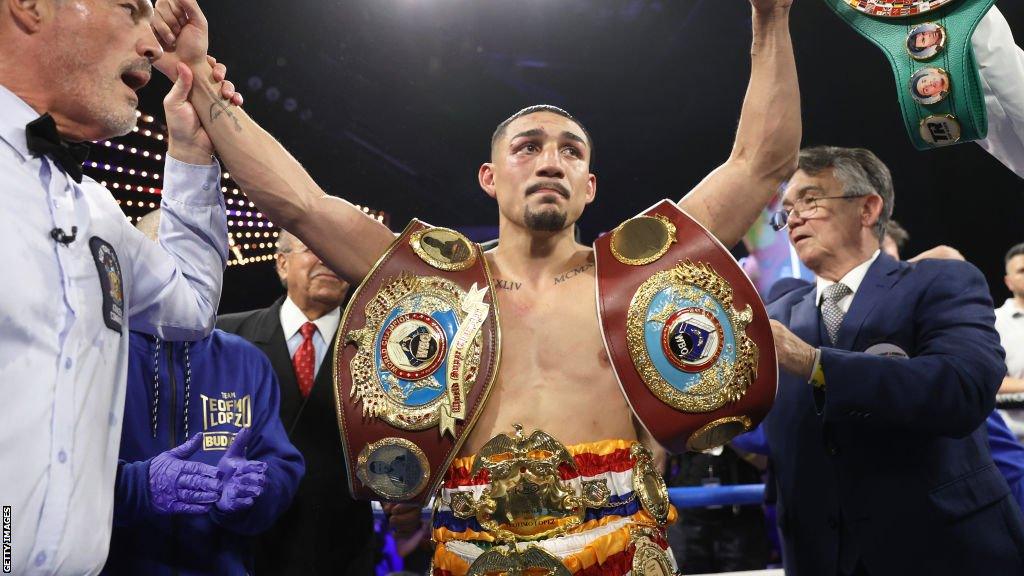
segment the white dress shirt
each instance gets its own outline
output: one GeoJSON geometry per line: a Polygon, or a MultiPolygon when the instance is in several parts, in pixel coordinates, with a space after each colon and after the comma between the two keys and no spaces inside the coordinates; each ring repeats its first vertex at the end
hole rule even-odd
{"type": "MultiPolygon", "coordinates": [[[[856,293],[868,270],[880,254],[880,250],[876,250],[871,257],[851,270],[838,281],[844,284],[851,289],[851,293],[838,301],[837,305],[844,313],[848,312],[856,293]]],[[[816,281],[816,302],[819,307],[821,304],[824,290],[837,282],[826,280],[818,277],[816,281]]]]}
{"type": "Polygon", "coordinates": [[[980,146],[1019,176],[1024,177],[1024,52],[1016,45],[1009,24],[994,5],[980,22],[972,38],[972,42],[984,92],[989,126],[987,139],[977,141],[980,146]]]}
{"type": "MultiPolygon", "coordinates": [[[[290,298],[287,296],[281,307],[280,319],[290,357],[294,358],[295,353],[304,340],[299,330],[308,320],[306,316],[290,298]]],[[[315,360],[314,379],[319,372],[320,367],[330,347],[328,339],[333,339],[340,323],[341,312],[339,307],[335,309],[316,320],[312,321],[318,329],[312,336],[315,352],[315,360]]]]}
{"type": "Polygon", "coordinates": [[[1000,336],[1001,343],[1006,353],[1006,363],[1009,376],[1015,378],[1024,378],[1024,309],[1019,306],[1014,299],[1010,298],[999,308],[995,310],[995,327],[1000,336]]]}
{"type": "MultiPolygon", "coordinates": [[[[1010,298],[1000,307],[995,310],[995,327],[1000,336],[1001,345],[1004,349],[1008,376],[1014,378],[1024,378],[1024,309],[1017,305],[1015,299],[1010,298]]],[[[1024,439],[1024,410],[1020,409],[1000,410],[1007,425],[1019,440],[1024,439]]]]}
{"type": "Polygon", "coordinates": [[[166,159],[159,246],[131,226],[108,190],[86,176],[80,185],[68,178],[48,157],[32,157],[26,146],[25,125],[39,116],[29,105],[0,85],[0,178],[4,200],[0,212],[0,244],[5,250],[0,285],[0,504],[12,507],[13,573],[22,575],[97,574],[104,564],[111,534],[114,487],[127,373],[129,327],[173,340],[201,338],[212,329],[227,255],[226,220],[219,185],[220,166],[194,166],[166,159]],[[57,226],[68,232],[77,227],[76,239],[67,245],[56,243],[49,233],[57,226]]]}

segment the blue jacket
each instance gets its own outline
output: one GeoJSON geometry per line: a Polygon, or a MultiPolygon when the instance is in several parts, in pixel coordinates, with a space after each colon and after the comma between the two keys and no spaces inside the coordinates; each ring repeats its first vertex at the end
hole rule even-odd
{"type": "Polygon", "coordinates": [[[279,388],[268,358],[259,350],[240,337],[216,329],[208,338],[192,343],[157,342],[150,336],[131,332],[127,390],[115,496],[114,529],[105,574],[149,575],[243,575],[252,573],[252,536],[269,528],[288,507],[304,471],[303,458],[290,442],[279,418],[279,388]],[[251,426],[254,432],[246,457],[268,464],[265,489],[249,510],[230,516],[213,509],[206,515],[157,515],[149,504],[148,473],[149,459],[180,444],[199,431],[203,434],[203,447],[190,459],[216,466],[235,433],[245,426],[251,426]],[[159,369],[159,393],[154,392],[154,363],[159,369]]]}
{"type": "Polygon", "coordinates": [[[994,462],[1006,480],[1010,488],[1011,492],[1019,507],[1024,511],[1024,447],[1013,434],[998,411],[994,411],[986,420],[986,425],[989,441],[989,446],[994,462]]]}
{"type": "Polygon", "coordinates": [[[781,373],[776,402],[764,424],[777,478],[779,523],[784,542],[784,563],[789,576],[833,575],[862,563],[873,576],[913,574],[943,575],[1024,574],[1024,522],[1005,481],[990,456],[984,425],[1005,370],[990,297],[983,275],[967,262],[927,259],[916,264],[900,263],[883,254],[870,267],[840,328],[835,347],[827,347],[813,283],[794,283],[767,306],[770,316],[786,325],[801,339],[822,350],[821,360],[826,382],[825,392],[818,392],[803,379],[781,373]]]}

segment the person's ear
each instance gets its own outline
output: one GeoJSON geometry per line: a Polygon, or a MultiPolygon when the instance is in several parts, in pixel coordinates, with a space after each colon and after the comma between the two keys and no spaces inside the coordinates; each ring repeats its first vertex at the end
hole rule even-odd
{"type": "Polygon", "coordinates": [[[861,214],[861,222],[863,227],[874,227],[880,218],[884,202],[880,195],[875,194],[871,194],[866,197],[861,214]]]}
{"type": "Polygon", "coordinates": [[[285,254],[281,253],[277,253],[275,256],[275,269],[283,286],[287,287],[287,271],[288,262],[285,254]]]}
{"type": "Polygon", "coordinates": [[[496,198],[496,176],[493,163],[488,162],[481,165],[478,172],[478,180],[479,184],[486,194],[492,198],[496,198]]]}
{"type": "Polygon", "coordinates": [[[596,197],[597,182],[597,178],[595,174],[591,173],[588,176],[586,199],[587,204],[591,203],[596,197]]]}
{"type": "Polygon", "coordinates": [[[40,31],[48,11],[52,6],[53,2],[42,2],[39,0],[9,0],[6,2],[8,11],[16,25],[24,31],[28,33],[36,33],[40,31]]]}

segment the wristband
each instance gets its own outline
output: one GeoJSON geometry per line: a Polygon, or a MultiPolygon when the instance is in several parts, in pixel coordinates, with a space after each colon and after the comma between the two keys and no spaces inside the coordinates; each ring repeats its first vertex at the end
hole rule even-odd
{"type": "Polygon", "coordinates": [[[811,376],[808,383],[817,389],[825,389],[825,379],[821,363],[821,349],[815,349],[815,358],[811,376]]]}

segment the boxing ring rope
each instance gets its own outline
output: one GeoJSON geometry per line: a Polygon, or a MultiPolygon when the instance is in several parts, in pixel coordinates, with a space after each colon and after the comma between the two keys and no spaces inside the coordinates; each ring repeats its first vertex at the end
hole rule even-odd
{"type": "MultiPolygon", "coordinates": [[[[776,570],[752,570],[741,572],[719,572],[715,573],[715,576],[782,576],[782,572],[781,568],[776,570]]],[[[689,574],[685,576],[712,576],[708,574],[689,574]]]]}
{"type": "Polygon", "coordinates": [[[764,500],[765,484],[744,484],[740,485],[683,487],[668,488],[669,497],[673,505],[679,509],[704,507],[761,504],[764,500]]]}

